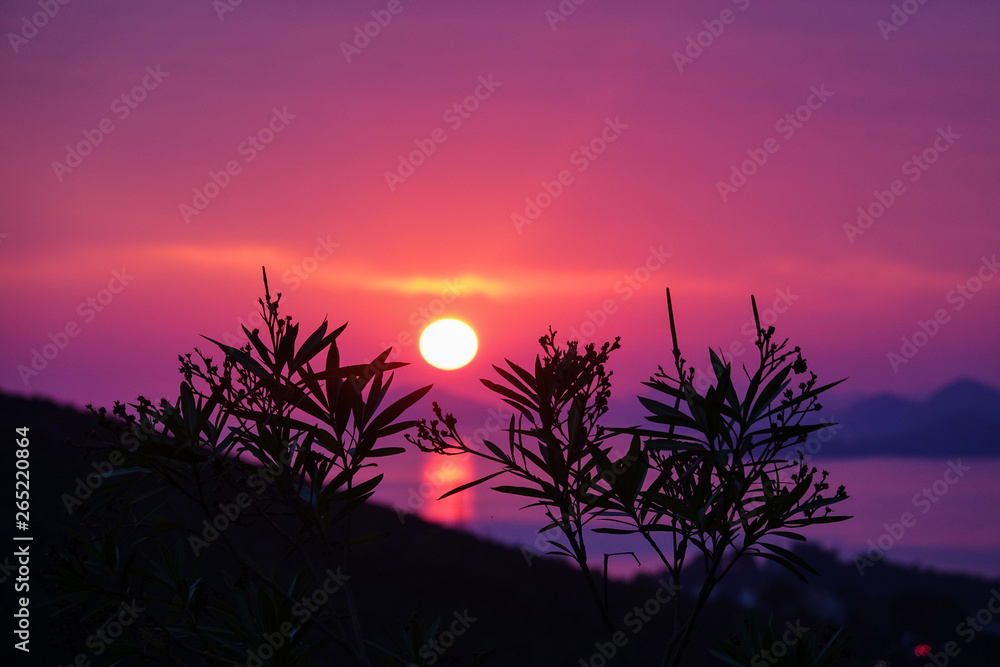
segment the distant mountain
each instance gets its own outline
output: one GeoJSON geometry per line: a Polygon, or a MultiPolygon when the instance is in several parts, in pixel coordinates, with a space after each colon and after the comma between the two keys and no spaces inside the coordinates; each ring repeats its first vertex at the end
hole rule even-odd
{"type": "Polygon", "coordinates": [[[915,401],[891,395],[879,395],[859,401],[835,418],[841,426],[835,437],[823,447],[820,457],[896,456],[903,457],[943,457],[960,455],[982,457],[1000,457],[1000,390],[969,380],[961,380],[943,388],[924,401],[915,401]]]}
{"type": "MultiPolygon", "coordinates": [[[[822,411],[821,417],[835,420],[839,425],[836,435],[815,455],[819,458],[890,457],[939,458],[953,456],[1000,457],[1000,391],[987,385],[969,380],[960,380],[942,388],[922,402],[889,394],[881,394],[858,400],[842,411],[822,411]]],[[[513,410],[499,399],[491,396],[493,406],[488,406],[469,397],[439,393],[436,398],[444,411],[455,413],[461,426],[472,432],[483,427],[494,437],[509,420],[513,410]]],[[[612,402],[613,421],[638,425],[644,423],[646,413],[634,396],[617,395],[612,402]]],[[[416,414],[430,417],[429,406],[416,414]]]]}
{"type": "Polygon", "coordinates": [[[866,436],[877,436],[889,433],[898,433],[902,424],[915,424],[925,418],[920,403],[893,395],[883,394],[863,400],[851,406],[843,416],[838,415],[838,422],[857,437],[866,436]]]}
{"type": "Polygon", "coordinates": [[[969,380],[960,380],[940,390],[925,402],[922,407],[936,417],[947,417],[965,414],[979,414],[987,416],[1000,422],[1000,391],[991,387],[969,380]]]}

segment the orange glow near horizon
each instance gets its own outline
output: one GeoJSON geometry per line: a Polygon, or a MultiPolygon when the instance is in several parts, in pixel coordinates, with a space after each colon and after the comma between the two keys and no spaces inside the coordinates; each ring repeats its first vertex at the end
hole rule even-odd
{"type": "Polygon", "coordinates": [[[467,490],[438,501],[440,496],[456,487],[473,480],[473,468],[465,456],[447,456],[443,461],[436,457],[432,457],[424,464],[420,494],[427,499],[422,516],[427,520],[448,525],[461,525],[473,520],[472,501],[473,490],[467,490]]]}

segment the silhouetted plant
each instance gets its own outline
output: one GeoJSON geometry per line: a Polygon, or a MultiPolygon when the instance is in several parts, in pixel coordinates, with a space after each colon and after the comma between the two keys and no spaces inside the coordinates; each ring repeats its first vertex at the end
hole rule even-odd
{"type": "Polygon", "coordinates": [[[596,515],[590,511],[590,502],[583,490],[593,483],[596,463],[591,454],[593,444],[604,440],[605,432],[598,422],[607,410],[611,374],[603,369],[610,353],[618,348],[618,341],[606,343],[598,351],[592,343],[581,353],[576,342],[570,342],[565,350],[556,345],[554,331],[538,339],[545,355],[536,357],[533,374],[507,359],[510,371],[493,366],[510,387],[482,379],[483,384],[503,397],[520,415],[517,426],[513,415],[507,431],[509,439],[505,449],[487,440],[484,444],[488,451],[481,451],[465,443],[455,428],[456,420],[452,415],[444,415],[436,402],[432,405],[437,418],[429,423],[420,422],[416,439],[407,435],[409,440],[425,451],[449,455],[470,453],[500,465],[501,470],[449,491],[442,498],[475,486],[506,472],[526,482],[528,486],[507,485],[492,487],[497,491],[534,500],[527,507],[541,506],[550,521],[539,532],[558,527],[566,539],[566,544],[550,540],[549,544],[561,553],[574,559],[584,574],[591,593],[608,628],[615,630],[608,606],[589,567],[584,528],[596,515]]]}
{"type": "Polygon", "coordinates": [[[406,364],[387,361],[389,349],[369,364],[342,366],[336,340],[347,324],[329,332],[325,321],[303,341],[298,337],[299,325],[279,315],[280,293],[272,300],[264,273],[265,298],[260,300],[266,331],[244,329],[249,342],[241,349],[214,342],[226,356],[220,366],[201,352],[180,357],[183,380],[177,402],[155,404],[142,397],[129,406],[116,403],[112,420],[103,407],[97,412],[108,432],[107,445],[98,451],[117,463],[82,509],[83,528],[68,531],[77,550],[64,558],[55,576],[61,594],[53,601],[68,608],[78,627],[99,627],[110,612],[132,602],[144,610],[102,656],[110,664],[131,658],[146,664],[241,664],[257,653],[267,665],[304,665],[311,656],[339,656],[351,664],[372,665],[349,582],[349,556],[356,538],[350,527],[351,509],[370,498],[383,475],[363,473],[380,458],[402,452],[404,448],[380,446],[381,440],[415,425],[399,417],[431,389],[424,386],[381,409],[390,388],[393,370],[406,364]],[[260,543],[251,550],[231,538],[234,527],[264,522],[276,544],[260,543]],[[223,571],[226,587],[220,590],[205,584],[217,568],[223,571]],[[281,647],[263,650],[266,637],[282,632],[281,647]],[[321,588],[329,602],[301,605],[304,595],[318,601],[321,588]]]}
{"type": "MultiPolygon", "coordinates": [[[[441,648],[435,643],[442,633],[440,619],[436,620],[427,630],[423,628],[415,616],[406,627],[399,630],[393,647],[371,643],[378,652],[381,663],[387,667],[431,667],[441,660],[441,648]]],[[[491,650],[470,661],[466,667],[480,667],[486,663],[493,651],[491,650]]]]}
{"type": "Polygon", "coordinates": [[[700,613],[715,586],[743,555],[774,559],[800,577],[810,566],[772,538],[801,540],[800,527],[847,518],[830,515],[831,505],[847,497],[842,488],[826,497],[826,477],[789,452],[821,425],[802,421],[820,407],[816,397],[834,385],[818,386],[812,373],[794,389],[790,377],[809,372],[799,350],[773,341],[773,327],[762,330],[754,303],[759,363],[739,390],[730,364],[710,350],[716,382],[700,395],[679,351],[668,292],[675,376],[660,368],[646,385],[667,397],[668,403],[641,396],[654,428],[604,426],[612,377],[604,367],[620,342],[559,348],[553,330],[539,339],[543,353],[528,370],[508,360],[506,368],[494,366],[502,382],[482,381],[517,411],[506,430],[507,442],[470,448],[457,433],[455,418],[434,404],[434,422],[399,420],[431,387],[417,390],[381,409],[399,363],[388,362],[389,349],[367,365],[342,366],[336,341],[346,324],[328,333],[326,321],[300,343],[297,324],[279,315],[280,294],[272,300],[265,275],[265,298],[260,300],[266,332],[245,329],[249,343],[240,349],[212,341],[226,355],[221,366],[198,350],[180,358],[184,378],[176,402],[139,400],[97,412],[108,432],[106,465],[92,499],[67,499],[67,509],[80,509],[81,528],[67,530],[74,547],[56,567],[59,612],[85,627],[95,627],[125,603],[142,610],[101,656],[107,665],[133,660],[148,664],[231,664],[252,658],[274,665],[302,665],[315,656],[333,657],[341,663],[371,666],[370,648],[385,665],[432,663],[420,650],[437,632],[414,623],[396,648],[373,644],[362,630],[349,580],[350,553],[360,539],[351,529],[352,509],[369,499],[383,476],[363,471],[404,449],[380,445],[384,439],[418,425],[415,443],[428,452],[480,455],[501,469],[444,494],[456,493],[508,473],[521,483],[494,487],[542,508],[549,522],[538,532],[558,528],[565,541],[549,540],[553,551],[576,561],[608,631],[618,629],[606,589],[590,567],[586,530],[641,536],[655,549],[677,590],[682,586],[682,568],[693,553],[706,569],[689,615],[681,618],[680,596],[674,595],[674,629],[665,642],[663,665],[680,665],[700,613]],[[247,548],[229,531],[263,522],[274,539],[247,548]],[[330,593],[307,615],[295,611],[321,587],[330,593]],[[612,438],[630,439],[623,457],[613,457],[612,438]],[[276,648],[264,638],[280,630],[285,639],[276,648]]]}
{"type": "Polygon", "coordinates": [[[530,371],[508,360],[509,369],[493,366],[505,384],[481,381],[518,412],[506,430],[508,441],[502,446],[486,440],[485,450],[466,444],[457,431],[455,417],[434,404],[435,420],[420,422],[414,442],[426,451],[449,455],[471,454],[498,464],[501,469],[444,494],[457,493],[506,473],[522,479],[527,486],[493,486],[497,491],[535,500],[525,507],[542,506],[550,522],[539,533],[557,526],[567,543],[550,540],[551,552],[575,559],[609,632],[617,630],[610,606],[588,564],[585,526],[596,518],[616,525],[593,528],[597,532],[641,535],[658,555],[676,589],[682,587],[682,571],[691,550],[699,554],[705,573],[688,617],[682,618],[679,595],[674,595],[674,630],[665,643],[662,665],[679,666],[700,614],[716,585],[743,555],[775,560],[801,578],[811,567],[795,553],[775,543],[775,539],[805,540],[797,531],[809,525],[843,520],[849,517],[831,515],[831,505],[847,498],[843,488],[825,497],[827,472],[817,475],[794,450],[812,432],[829,424],[802,422],[809,413],[822,409],[817,397],[838,383],[818,387],[798,349],[774,341],[774,328],[762,329],[753,297],[758,363],[752,373],[744,367],[746,387],[738,392],[729,361],[709,349],[715,380],[702,395],[694,386],[695,370],[687,367],[678,347],[672,305],[667,291],[675,376],[660,367],[645,385],[666,396],[672,404],[640,396],[652,423],[667,428],[607,428],[598,422],[607,410],[611,373],[603,369],[610,353],[619,347],[618,339],[598,349],[590,343],[582,353],[572,340],[564,351],[556,345],[554,331],[540,338],[543,351],[530,371]],[[620,434],[632,437],[626,455],[614,461],[609,439],[620,434]],[[793,388],[791,375],[809,374],[793,388]]]}
{"type": "Polygon", "coordinates": [[[773,629],[771,619],[763,628],[752,618],[728,640],[719,640],[719,649],[709,651],[724,663],[738,667],[833,667],[847,654],[848,642],[840,630],[836,630],[828,637],[822,637],[813,632],[804,632],[793,625],[787,624],[777,630],[773,629]]]}

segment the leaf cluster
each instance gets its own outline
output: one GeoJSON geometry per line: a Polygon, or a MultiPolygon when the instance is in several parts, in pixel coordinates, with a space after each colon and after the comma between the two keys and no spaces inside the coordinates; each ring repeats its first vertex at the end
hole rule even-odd
{"type": "Polygon", "coordinates": [[[106,409],[93,410],[104,426],[104,445],[90,453],[110,464],[93,496],[77,503],[80,526],[66,527],[73,548],[59,560],[53,577],[59,593],[53,598],[57,617],[73,615],[76,627],[96,628],[123,603],[135,603],[144,610],[108,652],[147,664],[230,664],[243,661],[264,642],[265,635],[286,627],[287,641],[269,660],[272,665],[307,665],[312,655],[338,656],[351,664],[370,665],[369,646],[360,627],[349,583],[321,608],[304,615],[300,602],[323,586],[334,563],[346,574],[353,546],[372,537],[352,534],[351,511],[371,497],[383,476],[371,472],[381,458],[404,451],[382,443],[416,424],[400,417],[431,389],[427,386],[389,401],[394,370],[406,364],[388,361],[389,349],[367,364],[343,365],[337,342],[347,324],[331,330],[325,321],[308,335],[299,336],[299,325],[279,313],[280,292],[272,299],[264,273],[265,295],[260,301],[265,331],[244,329],[248,343],[238,348],[209,339],[223,354],[220,364],[199,350],[180,357],[182,380],[176,401],[116,403],[110,415],[106,409]],[[264,523],[274,539],[251,550],[235,537],[241,528],[264,523]]]}
{"type": "Polygon", "coordinates": [[[507,473],[522,483],[492,487],[498,492],[526,497],[543,508],[549,520],[538,532],[559,528],[565,541],[548,540],[553,553],[574,558],[610,631],[617,629],[606,593],[602,595],[588,564],[586,526],[596,520],[595,532],[639,535],[653,548],[675,585],[681,588],[682,570],[695,556],[705,570],[692,612],[685,620],[679,613],[680,596],[675,597],[675,629],[666,642],[663,665],[679,665],[699,614],[715,586],[744,555],[774,560],[801,578],[813,569],[798,555],[778,542],[805,539],[800,529],[849,518],[832,514],[833,506],[847,497],[843,486],[830,494],[827,473],[808,466],[795,448],[813,432],[831,425],[808,420],[809,414],[823,409],[818,397],[838,383],[819,386],[799,348],[774,338],[774,327],[761,328],[755,301],[751,298],[756,326],[757,364],[738,377],[722,353],[708,350],[715,378],[702,393],[696,388],[695,373],[680,353],[669,290],[667,296],[674,361],[672,373],[660,367],[644,385],[657,394],[638,398],[647,411],[648,426],[610,427],[600,421],[607,411],[611,372],[604,369],[610,353],[620,348],[618,339],[599,348],[589,343],[581,353],[575,340],[560,349],[551,330],[539,340],[543,351],[527,369],[507,359],[507,368],[493,366],[501,381],[481,381],[518,412],[506,430],[506,444],[484,441],[485,451],[462,440],[453,417],[434,404],[435,420],[419,422],[414,442],[426,451],[441,454],[470,454],[493,462],[499,469],[445,494],[457,493],[507,473]],[[627,437],[627,451],[616,456],[613,438],[627,437]]]}

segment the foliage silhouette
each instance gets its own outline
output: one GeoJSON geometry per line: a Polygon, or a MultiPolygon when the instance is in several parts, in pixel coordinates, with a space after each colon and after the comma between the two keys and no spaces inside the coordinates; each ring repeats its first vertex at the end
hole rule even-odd
{"type": "Polygon", "coordinates": [[[368,364],[342,366],[336,340],[347,324],[329,332],[326,321],[302,341],[297,324],[279,315],[280,293],[272,300],[264,272],[265,298],[260,300],[266,332],[244,329],[249,342],[240,349],[213,341],[226,355],[220,367],[200,351],[180,357],[183,380],[177,402],[155,404],[142,397],[130,407],[116,402],[113,420],[104,408],[95,411],[108,431],[101,453],[117,463],[79,515],[83,529],[66,528],[76,549],[61,560],[54,577],[61,594],[52,601],[86,627],[97,627],[122,604],[135,604],[143,611],[103,655],[109,664],[130,658],[146,664],[234,664],[266,656],[272,665],[302,665],[318,654],[359,665],[372,665],[372,647],[360,627],[349,580],[351,548],[373,536],[355,536],[351,529],[351,510],[371,497],[383,475],[368,473],[380,458],[404,451],[380,442],[416,424],[399,417],[429,391],[429,385],[385,405],[394,370],[406,364],[387,361],[389,349],[368,364]],[[232,540],[231,530],[263,521],[282,543],[248,551],[232,540]],[[223,569],[227,588],[213,591],[202,583],[216,568],[223,569]],[[278,648],[262,648],[280,631],[283,637],[278,648]],[[298,534],[285,529],[290,519],[297,520],[298,534]]]}
{"type": "Polygon", "coordinates": [[[842,630],[836,630],[824,641],[817,639],[812,633],[799,631],[795,626],[774,630],[770,619],[766,626],[760,627],[752,618],[747,624],[739,628],[730,641],[719,640],[719,649],[710,651],[725,664],[740,667],[832,667],[845,656],[849,641],[841,635],[842,630]]]}
{"type": "Polygon", "coordinates": [[[419,422],[417,437],[406,436],[425,451],[448,455],[470,454],[497,464],[501,469],[448,492],[442,498],[507,473],[527,484],[493,486],[496,491],[533,500],[524,507],[541,506],[549,521],[538,532],[559,528],[566,543],[549,540],[553,553],[575,560],[610,634],[618,630],[606,591],[602,592],[588,561],[585,527],[596,519],[606,524],[593,529],[597,532],[640,535],[656,552],[677,590],[683,587],[682,569],[694,551],[705,569],[691,614],[682,618],[679,595],[674,595],[674,630],[665,642],[662,666],[680,666],[698,618],[716,585],[744,555],[774,560],[801,578],[813,569],[793,552],[775,543],[775,538],[804,540],[798,529],[849,518],[831,515],[832,505],[847,498],[843,487],[828,496],[827,473],[807,466],[801,453],[793,457],[795,446],[805,441],[808,434],[830,424],[803,422],[808,414],[822,409],[817,397],[839,383],[818,386],[797,346],[789,351],[786,340],[775,343],[773,327],[762,329],[754,298],[750,297],[757,331],[758,366],[751,372],[744,367],[747,385],[739,392],[729,361],[709,349],[715,380],[702,395],[694,386],[695,370],[687,367],[678,346],[670,291],[667,295],[675,374],[670,376],[661,366],[645,385],[666,397],[668,402],[639,397],[657,428],[611,428],[599,423],[607,411],[611,374],[603,368],[620,340],[580,350],[575,340],[560,349],[551,330],[539,340],[542,350],[531,371],[507,359],[507,368],[493,367],[505,384],[481,380],[517,411],[507,428],[507,444],[484,441],[485,450],[465,443],[457,430],[455,417],[434,404],[435,420],[419,422]],[[631,438],[627,452],[615,461],[609,441],[618,435],[631,438]],[[793,389],[792,375],[810,374],[793,389]]]}
{"type": "MultiPolygon", "coordinates": [[[[675,376],[659,368],[646,384],[669,402],[640,396],[652,427],[610,427],[601,423],[608,410],[612,373],[604,368],[620,342],[560,347],[552,330],[539,339],[542,350],[530,370],[511,362],[495,368],[502,382],[482,381],[515,409],[504,443],[485,442],[483,450],[465,444],[453,418],[434,403],[435,421],[400,419],[431,387],[423,387],[385,405],[394,371],[406,364],[388,362],[389,349],[367,364],[342,366],[337,341],[347,324],[329,332],[326,321],[302,340],[297,323],[279,314],[280,293],[272,300],[264,273],[265,297],[260,300],[266,331],[244,329],[249,342],[240,349],[210,340],[225,354],[221,366],[200,351],[180,357],[183,378],[176,401],[155,403],[140,396],[135,404],[95,410],[108,434],[99,452],[110,462],[97,489],[78,514],[80,526],[66,529],[74,548],[59,560],[54,576],[60,592],[53,600],[57,615],[94,628],[126,604],[141,610],[101,657],[105,664],[249,664],[302,665],[316,659],[354,665],[430,665],[438,660],[420,650],[438,634],[438,622],[425,629],[416,619],[392,647],[373,643],[362,628],[350,579],[353,549],[379,535],[355,535],[351,512],[371,497],[383,476],[372,470],[378,459],[404,451],[383,440],[416,427],[406,438],[428,452],[477,455],[501,468],[445,494],[457,493],[507,473],[520,482],[493,487],[542,508],[549,522],[539,530],[558,529],[564,540],[549,540],[553,552],[575,560],[608,632],[618,631],[608,594],[606,553],[603,580],[591,568],[587,531],[638,535],[654,548],[677,591],[683,587],[682,568],[696,553],[706,569],[690,613],[684,618],[679,595],[672,595],[674,627],[664,646],[662,665],[679,665],[711,591],[742,556],[754,556],[778,562],[801,578],[810,565],[772,538],[803,540],[797,529],[847,518],[831,515],[831,506],[847,497],[842,488],[827,496],[826,476],[788,455],[811,432],[826,425],[803,422],[830,385],[817,387],[814,373],[793,389],[791,376],[809,372],[799,350],[773,341],[773,328],[761,329],[754,301],[759,364],[738,390],[729,362],[710,350],[716,382],[700,395],[678,347],[668,291],[675,376]],[[254,524],[264,524],[276,540],[248,548],[233,535],[254,524]],[[615,456],[612,439],[628,439],[627,452],[615,456]]],[[[720,646],[730,656],[747,642],[720,646]]]]}

